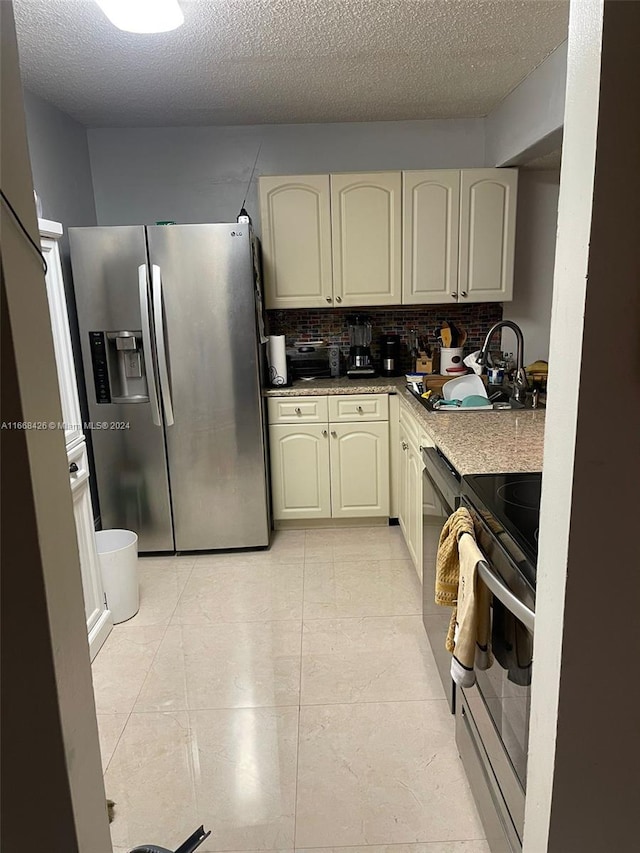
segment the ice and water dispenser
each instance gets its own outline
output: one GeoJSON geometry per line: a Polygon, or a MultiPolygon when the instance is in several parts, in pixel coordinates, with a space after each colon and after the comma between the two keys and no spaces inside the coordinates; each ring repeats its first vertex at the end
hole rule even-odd
{"type": "Polygon", "coordinates": [[[142,331],[91,331],[89,334],[96,398],[97,403],[141,403],[149,401],[146,368],[143,352],[142,331]]]}

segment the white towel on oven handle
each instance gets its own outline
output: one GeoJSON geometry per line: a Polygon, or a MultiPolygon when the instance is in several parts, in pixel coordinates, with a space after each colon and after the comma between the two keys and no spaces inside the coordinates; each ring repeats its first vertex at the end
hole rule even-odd
{"type": "Polygon", "coordinates": [[[476,682],[475,668],[484,670],[490,667],[493,661],[490,646],[490,592],[479,576],[477,569],[478,564],[484,557],[471,533],[464,533],[459,538],[458,545],[460,570],[455,618],[454,645],[451,667],[451,676],[455,683],[462,687],[470,687],[476,682]]]}

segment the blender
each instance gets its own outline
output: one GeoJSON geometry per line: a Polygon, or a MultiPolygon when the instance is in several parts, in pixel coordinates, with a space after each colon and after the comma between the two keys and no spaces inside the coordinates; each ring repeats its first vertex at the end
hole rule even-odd
{"type": "Polygon", "coordinates": [[[372,328],[368,317],[360,314],[347,316],[347,321],[349,325],[349,339],[350,343],[347,373],[349,378],[372,377],[377,375],[372,364],[370,346],[372,338],[372,328]]]}

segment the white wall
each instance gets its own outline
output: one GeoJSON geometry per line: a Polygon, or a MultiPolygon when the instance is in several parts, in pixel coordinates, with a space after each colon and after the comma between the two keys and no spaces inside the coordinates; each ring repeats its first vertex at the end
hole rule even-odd
{"type": "MultiPolygon", "coordinates": [[[[531,171],[521,170],[519,176],[513,301],[504,303],[503,317],[519,324],[523,331],[525,342],[525,364],[538,359],[548,360],[557,223],[559,184],[559,171],[531,171]]],[[[503,335],[503,350],[514,351],[515,344],[512,332],[505,331],[503,335]]]]}
{"type": "MultiPolygon", "coordinates": [[[[258,148],[262,144],[256,174],[294,174],[397,169],[475,167],[485,164],[484,119],[463,120],[172,128],[91,129],[88,133],[98,223],[102,225],[152,224],[159,220],[172,220],[184,223],[215,221],[234,221],[245,194],[258,148]]],[[[255,177],[247,200],[247,209],[258,226],[257,190],[255,177]]]]}
{"type": "Polygon", "coordinates": [[[564,42],[491,112],[486,120],[486,164],[500,166],[524,163],[558,148],[561,141],[564,116],[567,57],[567,43],[564,42]]]}

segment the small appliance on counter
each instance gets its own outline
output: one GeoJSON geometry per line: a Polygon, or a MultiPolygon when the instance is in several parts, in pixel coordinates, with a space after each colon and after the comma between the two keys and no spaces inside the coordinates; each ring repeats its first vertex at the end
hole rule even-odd
{"type": "Polygon", "coordinates": [[[372,328],[368,317],[362,314],[348,315],[350,349],[347,373],[348,378],[376,377],[377,373],[372,363],[370,347],[372,338],[372,328]]]}
{"type": "Polygon", "coordinates": [[[295,341],[293,346],[287,348],[287,356],[293,379],[311,380],[317,378],[328,378],[332,376],[331,358],[332,354],[331,349],[324,341],[295,341]]]}
{"type": "Polygon", "coordinates": [[[381,375],[387,377],[400,375],[400,336],[397,334],[383,334],[380,339],[381,361],[381,375]]]}

